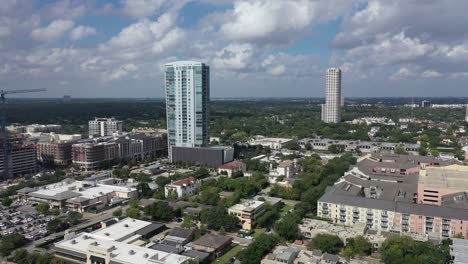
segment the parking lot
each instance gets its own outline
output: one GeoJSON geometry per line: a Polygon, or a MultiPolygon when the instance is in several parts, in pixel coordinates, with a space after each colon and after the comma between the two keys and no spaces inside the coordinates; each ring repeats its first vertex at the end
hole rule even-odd
{"type": "Polygon", "coordinates": [[[3,236],[16,233],[24,235],[26,239],[32,240],[36,240],[42,238],[47,232],[47,223],[55,218],[55,216],[43,215],[38,214],[34,211],[28,212],[22,212],[19,210],[10,208],[0,207],[0,237],[3,236]]]}

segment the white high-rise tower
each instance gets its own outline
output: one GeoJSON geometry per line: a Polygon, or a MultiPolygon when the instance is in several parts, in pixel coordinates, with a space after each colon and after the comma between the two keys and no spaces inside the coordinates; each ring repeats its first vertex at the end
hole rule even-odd
{"type": "Polygon", "coordinates": [[[171,146],[184,147],[203,147],[208,145],[209,141],[209,130],[208,126],[209,118],[209,107],[210,85],[209,66],[201,62],[189,61],[177,61],[165,65],[166,112],[167,116],[168,143],[169,147],[169,157],[172,161],[172,153],[171,146]]]}
{"type": "Polygon", "coordinates": [[[468,104],[464,105],[466,106],[466,110],[465,121],[468,122],[468,104]]]}
{"type": "Polygon", "coordinates": [[[337,123],[341,122],[341,70],[338,68],[328,68],[326,75],[326,95],[325,104],[322,105],[322,121],[326,123],[337,123]]]}

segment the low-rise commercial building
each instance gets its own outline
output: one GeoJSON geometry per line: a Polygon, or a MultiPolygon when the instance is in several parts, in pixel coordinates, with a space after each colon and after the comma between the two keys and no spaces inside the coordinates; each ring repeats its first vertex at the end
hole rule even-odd
{"type": "Polygon", "coordinates": [[[296,161],[290,160],[286,160],[280,162],[275,169],[271,169],[269,173],[269,175],[275,177],[279,177],[292,178],[298,173],[299,169],[299,167],[296,161]]]}
{"type": "Polygon", "coordinates": [[[63,241],[54,244],[53,250],[54,256],[70,263],[105,263],[126,264],[130,263],[149,264],[175,264],[198,263],[198,259],[183,255],[156,250],[148,247],[138,246],[138,241],[142,239],[146,239],[162,231],[163,225],[161,224],[127,218],[110,225],[91,233],[68,234],[63,241]]]}
{"type": "Polygon", "coordinates": [[[284,144],[289,142],[293,140],[292,139],[286,138],[271,138],[258,135],[254,137],[250,140],[249,140],[248,144],[253,146],[258,145],[260,145],[264,147],[268,147],[268,148],[277,150],[283,148],[284,144]]]}
{"type": "Polygon", "coordinates": [[[396,149],[401,148],[407,152],[415,153],[419,151],[420,146],[419,144],[401,143],[379,142],[366,141],[352,140],[337,140],[322,138],[306,138],[298,141],[298,144],[303,148],[310,147],[310,150],[321,151],[329,151],[331,146],[337,146],[343,149],[345,152],[362,153],[366,154],[371,153],[394,153],[396,149]]]}
{"type": "Polygon", "coordinates": [[[265,211],[265,204],[263,201],[247,200],[228,208],[228,214],[235,216],[241,221],[242,228],[245,230],[252,230],[255,226],[255,222],[258,217],[265,211]]]}
{"type": "Polygon", "coordinates": [[[204,235],[198,239],[192,242],[192,247],[196,250],[209,253],[210,254],[217,257],[230,248],[232,243],[233,238],[225,236],[212,234],[206,234],[204,235]]]}
{"type": "Polygon", "coordinates": [[[69,179],[67,179],[61,182],[35,188],[22,189],[17,192],[21,199],[43,203],[47,203],[52,208],[57,208],[63,211],[70,210],[72,211],[83,212],[87,210],[98,210],[110,205],[126,200],[133,199],[138,197],[138,189],[113,185],[100,184],[87,181],[76,181],[69,179]]]}
{"type": "Polygon", "coordinates": [[[197,180],[197,179],[193,177],[189,177],[184,179],[176,181],[166,185],[165,188],[165,196],[171,198],[181,198],[193,195],[200,186],[201,184],[201,180],[197,180]]]}

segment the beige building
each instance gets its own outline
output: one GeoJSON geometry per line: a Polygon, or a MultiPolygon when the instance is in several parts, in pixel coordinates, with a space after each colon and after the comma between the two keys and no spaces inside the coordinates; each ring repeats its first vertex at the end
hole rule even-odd
{"type": "Polygon", "coordinates": [[[241,222],[243,230],[252,230],[255,225],[255,221],[259,215],[261,215],[265,210],[265,203],[261,201],[248,200],[233,206],[228,209],[228,214],[238,217],[241,222]]]}

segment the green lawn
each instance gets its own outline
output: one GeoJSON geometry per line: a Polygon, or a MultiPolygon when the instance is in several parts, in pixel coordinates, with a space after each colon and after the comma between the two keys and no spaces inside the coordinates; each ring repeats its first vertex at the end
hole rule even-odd
{"type": "Polygon", "coordinates": [[[229,264],[232,257],[236,256],[243,248],[242,246],[238,245],[234,247],[229,251],[221,257],[217,259],[216,260],[214,263],[227,264],[229,264]]]}

